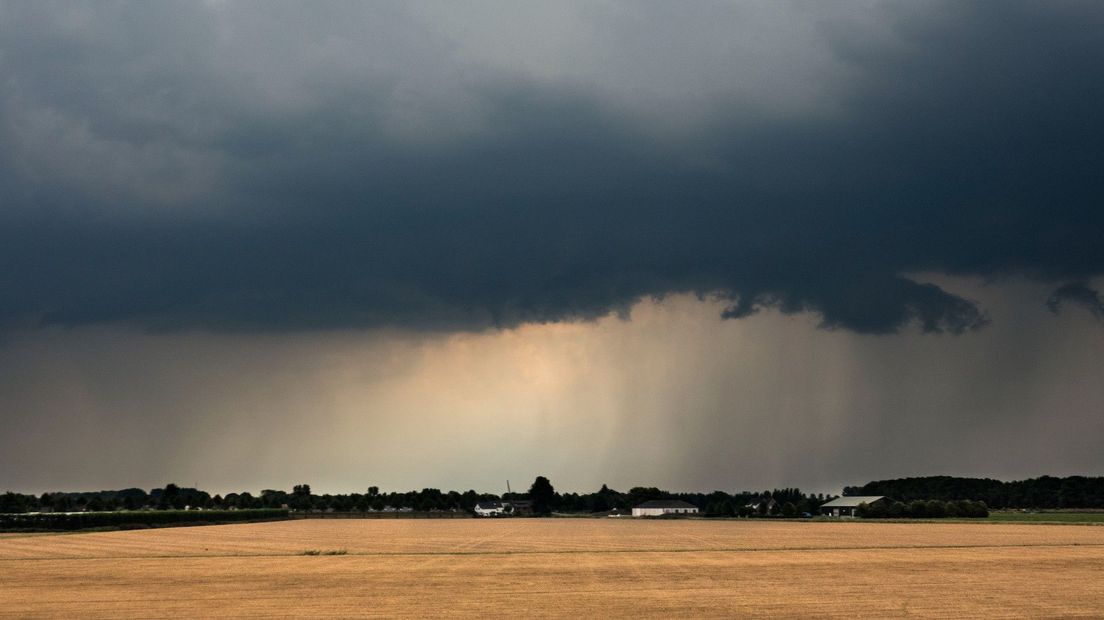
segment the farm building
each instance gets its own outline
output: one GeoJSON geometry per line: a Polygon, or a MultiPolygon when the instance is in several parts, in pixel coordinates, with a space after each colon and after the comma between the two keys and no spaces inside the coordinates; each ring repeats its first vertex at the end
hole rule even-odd
{"type": "Polygon", "coordinates": [[[520,516],[529,516],[533,515],[533,502],[530,500],[522,500],[512,499],[502,503],[510,508],[507,509],[513,514],[520,516]]]}
{"type": "Polygon", "coordinates": [[[533,504],[531,500],[511,500],[502,501],[486,501],[476,504],[474,511],[477,516],[491,517],[496,516],[531,516],[533,513],[533,504]]]}
{"type": "Polygon", "coordinates": [[[695,505],[679,500],[651,500],[632,508],[632,517],[657,516],[681,514],[696,514],[700,511],[695,505]]]}
{"type": "Polygon", "coordinates": [[[836,517],[855,517],[857,508],[861,504],[873,505],[878,502],[883,502],[886,498],[883,496],[846,496],[835,499],[824,504],[819,508],[822,515],[836,517]]]}
{"type": "Polygon", "coordinates": [[[778,503],[773,497],[767,496],[761,496],[753,499],[746,504],[746,507],[756,514],[766,515],[775,513],[781,508],[778,503]]]}
{"type": "Polygon", "coordinates": [[[477,503],[474,509],[476,516],[487,517],[503,516],[509,514],[509,505],[498,501],[486,501],[477,503]]]}

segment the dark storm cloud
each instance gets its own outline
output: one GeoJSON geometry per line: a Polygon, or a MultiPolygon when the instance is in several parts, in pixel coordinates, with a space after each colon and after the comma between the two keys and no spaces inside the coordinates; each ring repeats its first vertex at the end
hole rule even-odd
{"type": "Polygon", "coordinates": [[[1051,297],[1047,300],[1047,305],[1050,310],[1056,313],[1068,302],[1082,306],[1098,319],[1104,320],[1104,302],[1097,291],[1089,287],[1083,282],[1074,282],[1062,286],[1055,290],[1051,297]]]}
{"type": "Polygon", "coordinates": [[[97,5],[85,9],[12,3],[0,15],[0,198],[0,322],[69,325],[123,320],[161,329],[189,327],[274,330],[394,325],[424,329],[466,329],[591,318],[624,311],[641,297],[686,292],[732,300],[725,317],[740,318],[763,308],[820,314],[824,327],[889,334],[912,322],[925,331],[967,332],[988,322],[985,309],[935,285],[915,282],[906,274],[931,272],[992,277],[1021,274],[1059,283],[1104,273],[1104,174],[1104,71],[1104,10],[1096,3],[1000,3],[892,4],[877,9],[884,36],[870,36],[846,14],[818,20],[821,36],[844,71],[832,78],[822,104],[786,115],[748,104],[737,86],[718,81],[702,118],[676,132],[657,129],[655,116],[631,114],[587,83],[441,61],[452,49],[409,15],[382,5],[365,8],[276,6],[245,21],[221,21],[201,5],[97,5]]]}

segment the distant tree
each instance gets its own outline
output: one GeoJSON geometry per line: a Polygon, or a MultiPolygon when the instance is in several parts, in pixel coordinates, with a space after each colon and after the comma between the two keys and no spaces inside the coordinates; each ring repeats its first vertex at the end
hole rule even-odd
{"type": "Polygon", "coordinates": [[[154,491],[160,491],[158,494],[157,507],[160,509],[183,509],[184,503],[181,497],[181,490],[179,486],[173,483],[169,483],[162,489],[154,491]]]}
{"type": "Polygon", "coordinates": [[[708,516],[724,516],[726,508],[724,503],[719,502],[712,502],[707,504],[705,508],[705,514],[708,516]]]}
{"type": "Polygon", "coordinates": [[[269,489],[262,490],[259,502],[264,508],[281,508],[284,504],[288,504],[288,495],[285,491],[269,489]]]}
{"type": "Polygon", "coordinates": [[[906,511],[906,515],[911,518],[924,518],[928,516],[927,507],[927,502],[920,500],[914,500],[908,503],[906,511]]]}
{"type": "Polygon", "coordinates": [[[292,494],[285,500],[290,509],[308,511],[315,508],[315,499],[311,492],[311,488],[309,484],[299,484],[293,486],[292,494]]]}
{"type": "Polygon", "coordinates": [[[981,501],[968,501],[961,507],[965,515],[969,518],[985,518],[989,516],[989,510],[985,503],[981,501]]]}
{"type": "Polygon", "coordinates": [[[71,504],[67,495],[63,493],[44,493],[40,499],[40,505],[45,509],[56,512],[66,512],[70,510],[71,504]]]}
{"type": "Polygon", "coordinates": [[[629,506],[636,506],[647,501],[665,499],[670,498],[670,493],[659,489],[655,487],[633,487],[628,492],[628,502],[629,506]]]}
{"type": "Polygon", "coordinates": [[[888,504],[886,511],[886,516],[889,518],[903,518],[906,514],[906,506],[901,502],[893,501],[888,504]]]}
{"type": "Polygon", "coordinates": [[[549,480],[543,476],[537,476],[529,490],[529,497],[533,504],[533,513],[540,515],[546,515],[551,514],[556,495],[553,487],[549,480]]]}
{"type": "Polygon", "coordinates": [[[22,513],[27,512],[29,508],[32,504],[33,496],[26,496],[9,491],[0,497],[0,513],[22,513]]]}
{"type": "Polygon", "coordinates": [[[732,516],[734,513],[730,495],[721,491],[714,491],[706,496],[683,500],[704,507],[705,514],[715,516],[732,516]]]}
{"type": "Polygon", "coordinates": [[[417,494],[414,500],[414,506],[416,510],[423,511],[439,510],[446,507],[445,497],[439,489],[431,488],[426,488],[417,494]]]}
{"type": "Polygon", "coordinates": [[[926,507],[926,516],[930,518],[942,518],[947,516],[945,503],[938,500],[928,500],[926,507]]]}
{"type": "Polygon", "coordinates": [[[194,508],[212,508],[212,496],[207,492],[196,489],[187,489],[185,496],[186,501],[184,503],[194,508]]]}
{"type": "Polygon", "coordinates": [[[591,512],[607,512],[613,508],[610,504],[606,495],[599,493],[592,495],[593,499],[589,502],[588,509],[591,512]]]}
{"type": "Polygon", "coordinates": [[[967,500],[960,500],[958,501],[950,501],[944,502],[944,513],[946,517],[955,518],[966,516],[961,509],[961,502],[965,501],[967,500]]]}
{"type": "Polygon", "coordinates": [[[985,518],[989,517],[989,509],[985,502],[981,501],[971,502],[971,507],[970,516],[974,518],[985,518]]]}
{"type": "Polygon", "coordinates": [[[625,509],[630,507],[629,499],[622,493],[610,488],[604,483],[601,488],[595,493],[589,496],[592,506],[591,511],[607,511],[613,509],[625,509]]]}
{"type": "Polygon", "coordinates": [[[374,497],[378,495],[379,493],[379,488],[376,486],[370,486],[367,490],[367,494],[370,496],[374,497]]]}
{"type": "Polygon", "coordinates": [[[795,517],[797,513],[797,509],[794,503],[787,501],[782,506],[781,510],[782,516],[790,518],[795,517]]]}

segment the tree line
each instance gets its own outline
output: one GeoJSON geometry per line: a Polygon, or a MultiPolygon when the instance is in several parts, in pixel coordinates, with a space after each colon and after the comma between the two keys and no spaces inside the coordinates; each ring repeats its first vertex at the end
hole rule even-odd
{"type": "Polygon", "coordinates": [[[235,510],[287,508],[296,511],[366,512],[371,511],[456,511],[473,512],[477,502],[529,500],[534,514],[567,513],[601,513],[617,510],[626,512],[645,501],[667,499],[681,500],[697,506],[703,513],[712,516],[799,516],[805,513],[813,514],[831,496],[806,494],[795,488],[729,493],[722,491],[707,493],[670,492],[654,487],[634,487],[623,493],[604,485],[593,493],[558,493],[547,478],[539,475],[527,492],[498,494],[480,493],[473,490],[462,492],[425,488],[419,491],[382,492],[375,486],[368,487],[364,493],[332,494],[314,494],[309,484],[295,485],[290,491],[267,489],[256,495],[246,492],[210,495],[207,491],[170,484],[147,492],[138,488],[84,492],[48,492],[38,496],[10,492],[0,495],[0,513],[133,511],[138,510],[235,510]]]}
{"type": "Polygon", "coordinates": [[[130,529],[140,527],[150,527],[248,522],[288,519],[288,509],[247,509],[243,510],[206,510],[202,511],[176,510],[93,512],[0,513],[0,531],[43,530],[79,530],[93,528],[130,529]]]}
{"type": "Polygon", "coordinates": [[[942,501],[938,500],[923,500],[917,499],[906,503],[899,501],[879,502],[872,504],[860,504],[856,512],[858,517],[872,519],[887,518],[891,519],[912,518],[922,519],[943,518],[985,518],[989,516],[988,506],[983,501],[961,500],[942,501]]]}
{"type": "Polygon", "coordinates": [[[929,476],[875,481],[856,487],[845,487],[842,492],[846,496],[877,495],[886,496],[902,502],[911,502],[915,500],[937,500],[943,502],[965,500],[984,502],[988,507],[998,509],[1104,508],[1104,477],[1069,476],[1065,477],[1043,476],[1024,480],[1007,482],[986,478],[974,478],[943,476],[929,476]]]}
{"type": "Polygon", "coordinates": [[[635,487],[624,493],[609,488],[604,484],[597,492],[587,494],[567,493],[555,497],[557,512],[572,513],[595,513],[613,510],[628,511],[633,507],[650,500],[681,500],[696,506],[707,516],[799,516],[806,513],[815,514],[819,506],[832,498],[821,494],[805,494],[798,487],[760,491],[746,491],[731,493],[715,491],[709,493],[691,492],[670,492],[654,487],[635,487]]]}
{"type": "MultiPolygon", "coordinates": [[[[501,494],[449,491],[431,488],[401,492],[382,492],[372,485],[363,493],[315,494],[308,484],[295,485],[291,491],[266,489],[257,494],[238,492],[221,495],[173,484],[147,491],[137,488],[84,492],[49,492],[37,495],[8,492],[0,495],[0,513],[53,512],[81,512],[203,509],[207,510],[288,509],[299,511],[365,512],[370,511],[473,511],[477,502],[530,500],[535,514],[625,511],[648,500],[674,499],[689,502],[709,516],[798,516],[815,513],[831,496],[807,494],[796,488],[735,492],[672,492],[653,487],[634,487],[624,492],[604,486],[591,493],[557,492],[543,475],[535,480],[528,492],[501,494]]],[[[892,516],[936,516],[939,511],[927,503],[922,507],[916,502],[942,502],[942,513],[949,516],[965,510],[960,503],[948,508],[947,502],[981,502],[994,509],[1104,508],[1104,477],[1042,477],[1010,482],[984,478],[932,476],[876,481],[844,488],[844,495],[883,495],[893,500],[878,510],[892,511],[892,516]]]]}

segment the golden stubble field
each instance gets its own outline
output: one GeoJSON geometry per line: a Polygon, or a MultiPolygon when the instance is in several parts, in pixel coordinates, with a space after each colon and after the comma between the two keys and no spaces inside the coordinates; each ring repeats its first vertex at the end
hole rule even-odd
{"type": "Polygon", "coordinates": [[[509,616],[908,617],[1104,617],[1104,527],[976,523],[863,523],[732,521],[637,521],[626,519],[505,520],[310,520],[187,528],[0,538],[0,617],[190,617],[509,616]],[[314,550],[344,555],[303,555],[314,550]]]}

